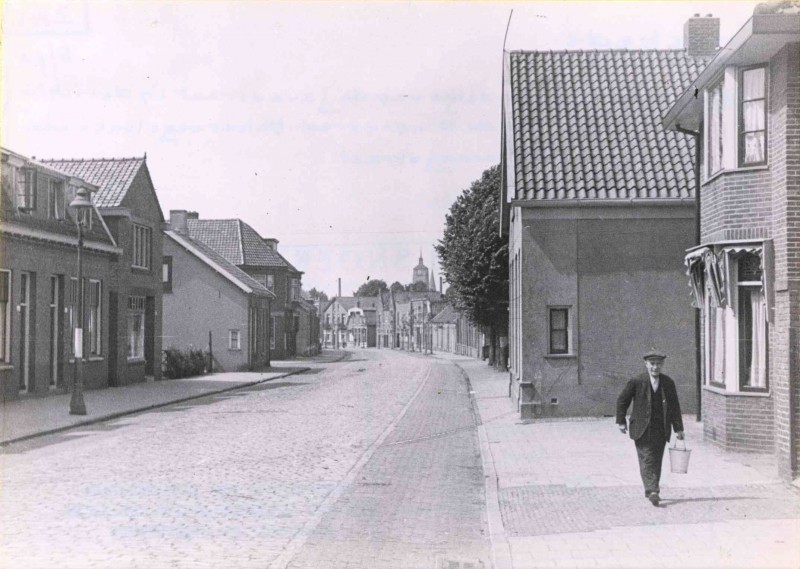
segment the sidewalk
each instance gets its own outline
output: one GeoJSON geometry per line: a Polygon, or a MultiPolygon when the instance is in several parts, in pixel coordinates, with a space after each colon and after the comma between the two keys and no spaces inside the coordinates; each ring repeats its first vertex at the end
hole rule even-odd
{"type": "Polygon", "coordinates": [[[771,456],[729,453],[703,441],[702,426],[693,416],[684,416],[687,447],[692,450],[688,474],[671,474],[668,455],[664,460],[661,507],[655,508],[644,498],[634,446],[628,437],[619,433],[613,418],[544,420],[522,423],[508,395],[508,374],[495,371],[483,361],[442,354],[436,356],[454,361],[469,376],[482,424],[479,428],[487,485],[487,512],[496,568],[585,567],[700,567],[800,567],[800,494],[778,479],[776,464],[771,456]]]}
{"type": "Polygon", "coordinates": [[[41,397],[32,397],[0,404],[0,446],[30,438],[107,420],[150,409],[211,395],[300,373],[311,369],[301,364],[308,362],[331,362],[338,361],[345,357],[345,352],[327,351],[316,357],[284,361],[273,361],[271,369],[261,372],[240,372],[218,373],[199,377],[134,384],[129,386],[85,391],[84,396],[87,412],[85,416],[69,415],[70,393],[41,397]]]}

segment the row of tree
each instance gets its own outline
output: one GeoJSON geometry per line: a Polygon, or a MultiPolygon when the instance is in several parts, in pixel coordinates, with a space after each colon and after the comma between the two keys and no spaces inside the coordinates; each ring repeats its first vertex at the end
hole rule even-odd
{"type": "MultiPolygon", "coordinates": [[[[423,292],[428,290],[427,286],[423,283],[419,282],[404,285],[397,281],[389,285],[383,279],[369,279],[355,291],[352,296],[366,296],[377,297],[382,291],[403,292],[423,292]]],[[[329,299],[328,295],[323,291],[313,288],[308,291],[310,297],[314,300],[320,300],[326,303],[329,299]]]]}

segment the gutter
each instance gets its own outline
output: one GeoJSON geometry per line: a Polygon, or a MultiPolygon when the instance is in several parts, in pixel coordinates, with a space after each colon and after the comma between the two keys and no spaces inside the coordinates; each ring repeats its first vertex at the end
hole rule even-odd
{"type": "MultiPolygon", "coordinates": [[[[700,247],[701,239],[700,206],[701,174],[700,169],[702,148],[701,144],[702,140],[701,132],[682,128],[679,123],[674,126],[676,131],[694,138],[695,155],[693,164],[695,200],[695,245],[700,247]]],[[[697,408],[696,421],[700,422],[702,419],[701,399],[702,393],[701,351],[701,327],[700,308],[695,310],[695,354],[696,376],[696,388],[697,408]]]]}
{"type": "Polygon", "coordinates": [[[535,199],[513,200],[510,202],[512,207],[533,208],[587,207],[629,207],[633,205],[662,206],[682,206],[695,205],[695,199],[691,198],[576,198],[572,199],[547,199],[539,200],[535,199]]]}

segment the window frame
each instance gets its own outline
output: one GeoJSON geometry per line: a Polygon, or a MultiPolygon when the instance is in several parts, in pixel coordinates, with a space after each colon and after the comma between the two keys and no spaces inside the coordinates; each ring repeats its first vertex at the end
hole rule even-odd
{"type": "Polygon", "coordinates": [[[87,317],[87,335],[89,342],[89,357],[98,357],[102,355],[102,281],[98,279],[88,279],[87,317]],[[94,295],[95,287],[97,289],[94,295]],[[92,303],[96,300],[96,304],[92,303]]]}
{"type": "Polygon", "coordinates": [[[38,172],[35,168],[22,166],[16,169],[16,201],[17,209],[22,212],[31,212],[36,210],[37,206],[37,199],[38,172]]]}
{"type": "Polygon", "coordinates": [[[132,238],[131,267],[144,270],[150,270],[152,266],[152,229],[148,226],[136,223],[132,223],[132,238]]]}
{"type": "Polygon", "coordinates": [[[132,296],[128,296],[127,319],[126,333],[128,342],[128,347],[127,360],[132,361],[145,360],[144,347],[144,338],[146,327],[146,297],[142,296],[132,296]],[[139,332],[137,339],[137,345],[133,347],[133,354],[131,349],[132,345],[132,340],[131,331],[132,333],[131,323],[137,321],[137,317],[140,317],[139,332]]]}
{"type": "Polygon", "coordinates": [[[59,180],[50,179],[48,185],[48,218],[56,220],[64,220],[64,195],[64,182],[59,180]]]}
{"type": "Polygon", "coordinates": [[[706,95],[704,121],[707,126],[706,131],[706,138],[703,152],[706,168],[706,178],[710,178],[714,176],[725,169],[724,154],[725,156],[724,105],[724,97],[725,75],[723,74],[714,81],[710,87],[706,88],[706,95]],[[718,89],[719,93],[719,112],[717,118],[719,125],[719,134],[718,149],[719,153],[717,169],[714,169],[714,162],[712,159],[712,138],[713,134],[712,125],[713,96],[718,89]]]}
{"type": "Polygon", "coordinates": [[[228,340],[228,350],[241,351],[241,333],[240,329],[229,329],[228,340]]]}
{"type": "Polygon", "coordinates": [[[571,343],[572,336],[570,322],[570,306],[553,305],[547,307],[548,311],[548,341],[547,345],[548,347],[547,356],[564,356],[572,354],[572,341],[571,343]],[[554,332],[563,332],[565,335],[565,347],[563,351],[554,349],[553,342],[553,338],[554,332]],[[553,315],[558,312],[564,312],[564,328],[555,329],[553,326],[553,315]]]}
{"type": "Polygon", "coordinates": [[[270,348],[275,350],[277,343],[276,344],[277,329],[277,316],[271,316],[270,329],[270,348]]]}
{"type": "Polygon", "coordinates": [[[10,341],[11,333],[11,322],[12,314],[11,310],[12,300],[12,271],[7,269],[0,269],[0,280],[5,279],[5,284],[0,283],[0,312],[5,321],[0,321],[0,364],[9,364],[12,362],[10,341]],[[1,306],[5,301],[5,307],[1,306]],[[2,299],[5,295],[5,300],[2,299]]]}
{"type": "Polygon", "coordinates": [[[173,257],[170,255],[162,255],[162,288],[164,293],[171,293],[173,290],[173,257]],[[166,281],[165,278],[165,270],[166,272],[166,281]]]}
{"type": "Polygon", "coordinates": [[[768,165],[769,153],[769,109],[768,107],[770,98],[769,87],[769,65],[763,63],[761,64],[739,67],[736,69],[737,91],[737,118],[736,133],[737,155],[737,166],[741,168],[747,168],[768,165]],[[764,158],[762,161],[745,163],[745,135],[749,132],[762,132],[760,131],[744,131],[744,103],[764,100],[764,158]],[[764,69],[764,94],[763,99],[752,99],[748,101],[744,101],[744,74],[748,71],[756,70],[757,69],[764,69]]]}

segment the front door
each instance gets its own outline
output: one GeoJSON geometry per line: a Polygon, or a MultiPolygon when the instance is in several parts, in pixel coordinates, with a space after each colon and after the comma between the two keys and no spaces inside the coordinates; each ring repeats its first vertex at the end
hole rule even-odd
{"type": "Polygon", "coordinates": [[[20,365],[19,388],[19,393],[27,393],[30,388],[31,343],[31,273],[27,272],[21,272],[19,314],[20,312],[20,329],[21,335],[20,350],[20,365]]]}
{"type": "Polygon", "coordinates": [[[52,275],[50,281],[50,381],[49,385],[50,389],[58,388],[61,381],[59,374],[59,365],[62,348],[61,320],[60,316],[61,312],[61,285],[62,277],[58,275],[52,275]]]}

